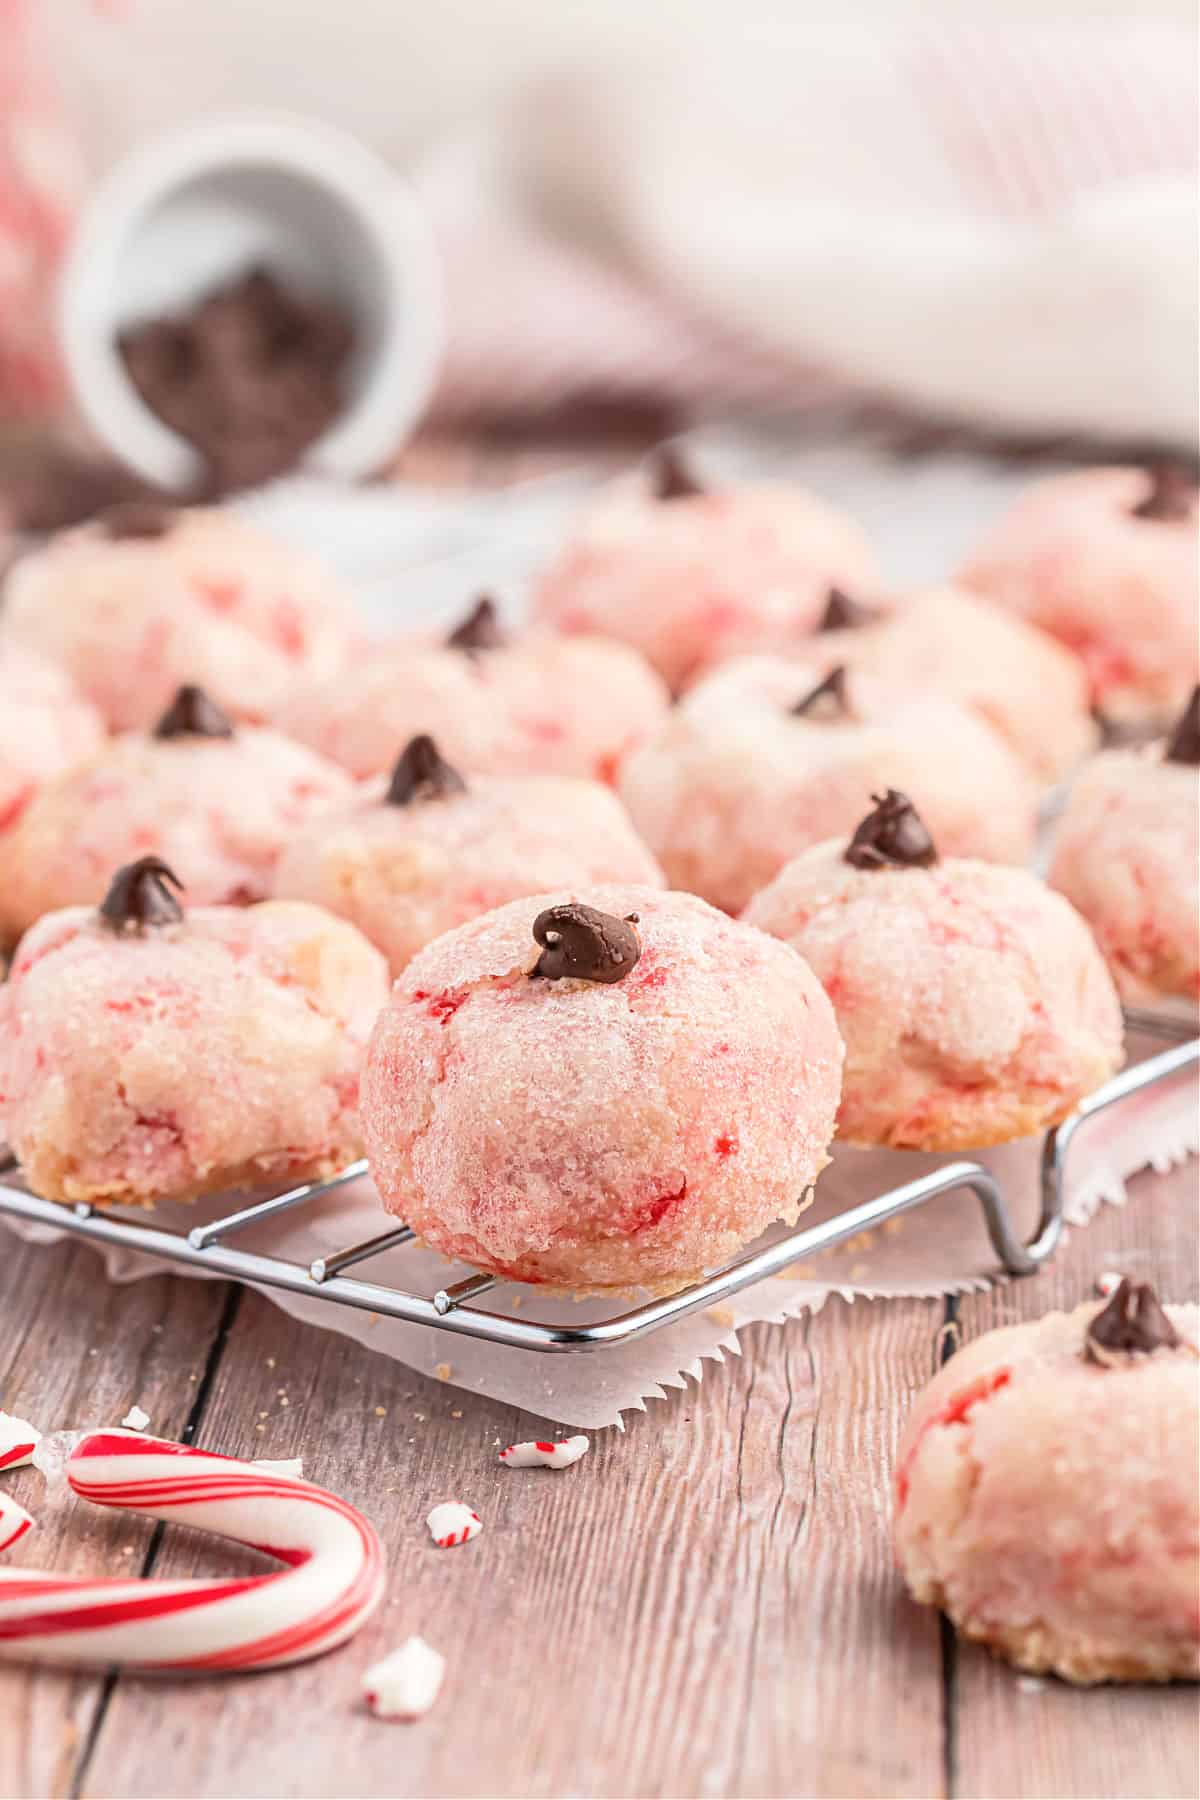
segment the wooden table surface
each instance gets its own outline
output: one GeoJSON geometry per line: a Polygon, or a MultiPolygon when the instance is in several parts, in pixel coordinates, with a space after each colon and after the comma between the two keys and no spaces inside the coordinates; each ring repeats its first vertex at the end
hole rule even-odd
{"type": "MultiPolygon", "coordinates": [[[[1125,1208],[1108,1210],[1039,1276],[959,1302],[829,1303],[818,1316],[745,1333],[742,1356],[708,1368],[703,1382],[594,1438],[590,1454],[568,1474],[512,1473],[496,1463],[496,1445],[553,1431],[548,1422],[421,1377],[340,1337],[290,1320],[263,1298],[222,1283],[166,1277],[112,1287],[88,1247],[31,1248],[0,1235],[0,1405],[49,1429],[116,1421],[140,1403],[157,1433],[240,1455],[304,1458],[305,1475],[357,1502],[377,1524],[391,1560],[389,1599],[356,1641],[318,1663],[255,1678],[171,1681],[0,1668],[0,1796],[762,1796],[1197,1796],[1200,1738],[1194,1688],[1076,1690],[1021,1678],[905,1600],[888,1549],[893,1448],[912,1396],[961,1336],[1090,1297],[1096,1272],[1115,1267],[1155,1281],[1166,1298],[1197,1299],[1197,1176],[1194,1162],[1166,1176],[1139,1176],[1125,1208]],[[446,1654],[448,1677],[435,1711],[411,1727],[373,1721],[360,1705],[361,1670],[414,1631],[446,1654]],[[487,1522],[483,1536],[465,1550],[438,1552],[423,1526],[429,1505],[448,1496],[468,1497],[487,1522]]],[[[25,1469],[4,1482],[40,1519],[8,1563],[82,1572],[238,1573],[256,1561],[183,1531],[45,1498],[40,1476],[25,1469]]]]}

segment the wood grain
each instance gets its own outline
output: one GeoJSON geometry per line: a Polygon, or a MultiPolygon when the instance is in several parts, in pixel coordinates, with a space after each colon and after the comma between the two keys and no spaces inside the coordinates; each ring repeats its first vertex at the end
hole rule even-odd
{"type": "MultiPolygon", "coordinates": [[[[150,1414],[153,1429],[173,1438],[183,1433],[215,1339],[227,1290],[224,1285],[158,1278],[119,1288],[105,1281],[97,1254],[84,1246],[44,1248],[25,1245],[0,1227],[0,1405],[47,1431],[119,1421],[135,1402],[150,1414]]],[[[0,1665],[0,1796],[34,1800],[68,1793],[105,1691],[104,1678],[0,1665]]],[[[153,1521],[105,1512],[48,1494],[40,1474],[27,1468],[3,1476],[5,1488],[35,1516],[36,1526],[5,1559],[5,1567],[50,1567],[59,1572],[125,1574],[142,1570],[153,1537],[153,1521]]]]}
{"type": "MultiPolygon", "coordinates": [[[[966,1800],[1016,1800],[1032,1795],[1084,1800],[1100,1795],[1194,1800],[1200,1786],[1200,1728],[1194,1687],[1077,1689],[1050,1679],[1034,1689],[976,1645],[958,1647],[953,1685],[956,1704],[955,1792],[966,1800]]],[[[1197,1167],[1194,1161],[1161,1178],[1145,1174],[1133,1181],[1127,1206],[1106,1211],[1039,1276],[962,1302],[960,1316],[964,1337],[1056,1308],[1069,1308],[1090,1297],[1095,1276],[1107,1268],[1156,1282],[1162,1297],[1179,1302],[1199,1298],[1197,1167]]]]}
{"type": "MultiPolygon", "coordinates": [[[[935,1302],[895,1308],[831,1304],[817,1320],[747,1333],[747,1354],[711,1372],[700,1387],[594,1440],[592,1452],[568,1474],[506,1470],[494,1460],[501,1443],[550,1430],[537,1419],[412,1375],[342,1339],[304,1329],[250,1296],[226,1351],[200,1436],[214,1448],[306,1457],[306,1473],[362,1502],[381,1529],[391,1557],[390,1604],[353,1646],[320,1663],[250,1682],[177,1686],[165,1708],[146,1681],[120,1680],[83,1787],[89,1795],[561,1795],[599,1796],[835,1794],[929,1796],[943,1792],[937,1621],[900,1601],[881,1522],[894,1429],[909,1394],[928,1376],[942,1308],[935,1302]],[[358,1678],[371,1659],[416,1630],[447,1654],[450,1674],[439,1707],[418,1727],[385,1727],[361,1711],[358,1678]],[[422,1525],[428,1506],[444,1498],[466,1498],[485,1518],[485,1533],[466,1549],[438,1552],[422,1525]]],[[[160,1572],[213,1568],[209,1551],[168,1530],[160,1572]]]]}

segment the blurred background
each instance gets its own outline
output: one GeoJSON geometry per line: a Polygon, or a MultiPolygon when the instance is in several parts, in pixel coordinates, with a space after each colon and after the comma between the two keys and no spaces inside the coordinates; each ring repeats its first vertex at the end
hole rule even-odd
{"type": "Polygon", "coordinates": [[[1195,452],[1197,392],[1197,9],[1187,0],[1135,0],[1095,7],[1073,0],[964,0],[938,8],[854,0],[835,8],[768,0],[615,0],[584,8],[550,0],[339,0],[0,0],[0,434],[52,429],[82,436],[58,341],[55,296],[59,272],[98,183],[179,128],[238,109],[279,109],[347,131],[406,178],[434,234],[444,291],[445,338],[427,411],[441,427],[539,429],[641,417],[650,436],[697,419],[858,410],[988,440],[1195,452]]]}

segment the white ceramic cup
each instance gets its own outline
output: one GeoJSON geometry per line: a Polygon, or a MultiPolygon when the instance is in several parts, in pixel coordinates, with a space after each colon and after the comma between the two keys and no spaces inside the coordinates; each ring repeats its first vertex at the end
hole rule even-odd
{"type": "Polygon", "coordinates": [[[258,263],[347,308],[357,328],[345,411],[304,456],[304,470],[350,480],[373,474],[412,432],[432,391],[442,344],[441,288],[436,254],[425,218],[403,183],[386,164],[349,137],[303,119],[271,113],[215,118],[156,140],[120,163],[99,187],[85,210],[63,270],[58,329],[78,408],[100,441],[140,476],[170,491],[185,492],[203,471],[197,451],[150,410],[135,390],[117,348],[117,334],[131,325],[180,310],[258,263]]]}

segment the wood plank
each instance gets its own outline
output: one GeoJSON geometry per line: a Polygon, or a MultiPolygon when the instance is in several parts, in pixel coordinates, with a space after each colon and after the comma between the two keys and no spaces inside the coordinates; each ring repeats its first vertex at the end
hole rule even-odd
{"type": "MultiPolygon", "coordinates": [[[[200,1441],[219,1449],[305,1457],[305,1473],[360,1502],[378,1524],[391,1556],[390,1602],[354,1644],[317,1664],[251,1681],[186,1683],[155,1706],[162,1689],[129,1677],[120,1680],[81,1789],[88,1795],[322,1795],[351,1789],[357,1795],[635,1796],[831,1794],[931,1796],[943,1792],[937,1619],[900,1601],[882,1521],[897,1418],[931,1368],[941,1304],[829,1306],[817,1320],[748,1332],[745,1355],[709,1372],[702,1385],[594,1439],[591,1453],[568,1474],[507,1471],[494,1460],[500,1443],[552,1430],[536,1418],[413,1375],[343,1339],[301,1327],[249,1296],[215,1382],[200,1441]],[[361,1670],[412,1631],[444,1651],[450,1670],[439,1706],[421,1725],[389,1728],[365,1715],[358,1696],[361,1670]],[[438,1552],[422,1524],[430,1504],[453,1496],[471,1501],[485,1519],[485,1533],[466,1549],[438,1552]]],[[[159,1568],[177,1574],[230,1565],[171,1529],[159,1568]]]]}
{"type": "MultiPolygon", "coordinates": [[[[47,1431],[118,1422],[135,1402],[151,1415],[152,1428],[171,1438],[183,1433],[215,1337],[227,1291],[223,1284],[158,1278],[118,1287],[104,1280],[96,1253],[83,1245],[47,1247],[25,1245],[0,1226],[0,1405],[47,1431]]],[[[0,1665],[0,1795],[32,1800],[68,1793],[104,1691],[104,1678],[0,1665]]],[[[48,1496],[40,1474],[27,1468],[3,1476],[4,1488],[34,1515],[37,1525],[5,1559],[5,1567],[50,1567],[61,1573],[137,1573],[142,1568],[154,1523],[48,1496]]]]}
{"type": "MultiPolygon", "coordinates": [[[[1194,1687],[1077,1689],[1053,1680],[1033,1686],[976,1645],[959,1645],[955,1671],[957,1766],[955,1792],[966,1800],[1015,1800],[1034,1794],[1049,1800],[1087,1800],[1098,1795],[1195,1800],[1200,1769],[1200,1728],[1194,1687]]],[[[1166,1300],[1196,1300],[1199,1292],[1197,1165],[1193,1161],[1164,1177],[1141,1175],[1133,1183],[1126,1207],[1106,1210],[1043,1274],[961,1304],[963,1337],[1056,1308],[1069,1308],[1090,1297],[1095,1276],[1107,1268],[1154,1281],[1166,1300]]]]}

